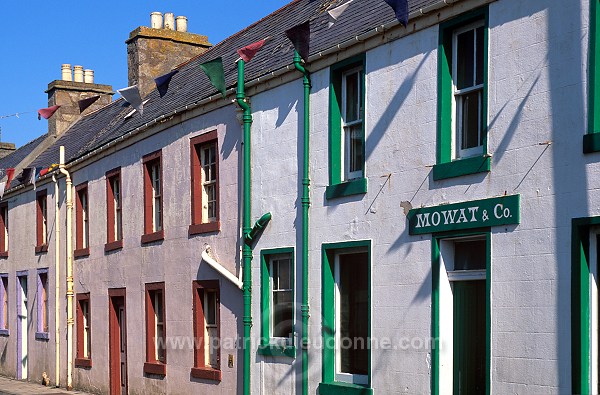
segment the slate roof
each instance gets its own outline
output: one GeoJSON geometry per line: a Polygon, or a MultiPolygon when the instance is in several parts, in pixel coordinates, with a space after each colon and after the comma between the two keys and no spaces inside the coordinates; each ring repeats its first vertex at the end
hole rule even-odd
{"type": "MultiPolygon", "coordinates": [[[[377,27],[395,20],[394,11],[382,0],[354,0],[332,27],[328,28],[329,17],[327,11],[345,2],[347,0],[295,0],[266,17],[224,40],[207,51],[181,66],[178,73],[174,75],[170,83],[168,92],[162,99],[155,89],[145,98],[150,100],[145,104],[143,116],[136,112],[132,117],[124,117],[133,110],[123,99],[119,99],[99,110],[81,119],[62,135],[53,145],[38,156],[31,165],[45,167],[58,161],[60,145],[65,146],[65,156],[68,163],[133,130],[163,115],[218,94],[198,65],[222,56],[225,70],[227,88],[236,86],[237,68],[235,61],[239,58],[235,50],[267,37],[272,37],[252,60],[246,64],[246,81],[263,76],[292,63],[293,47],[285,35],[286,30],[310,19],[311,32],[310,53],[315,54],[377,27]]],[[[409,0],[409,13],[439,2],[439,0],[409,0]]]]}
{"type": "Polygon", "coordinates": [[[48,136],[44,134],[22,146],[5,157],[0,159],[0,169],[13,168],[17,166],[22,161],[48,136]]]}

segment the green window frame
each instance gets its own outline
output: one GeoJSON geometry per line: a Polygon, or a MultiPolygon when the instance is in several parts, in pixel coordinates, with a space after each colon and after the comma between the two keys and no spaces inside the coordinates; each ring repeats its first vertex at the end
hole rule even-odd
{"type": "Polygon", "coordinates": [[[438,180],[491,171],[491,161],[488,152],[487,120],[488,94],[488,49],[489,35],[488,8],[484,7],[464,14],[439,25],[438,62],[438,114],[436,163],[433,167],[433,179],[438,180]],[[458,36],[473,30],[473,52],[464,56],[472,56],[473,76],[468,76],[465,71],[469,68],[461,68],[462,73],[458,73],[459,64],[466,64],[469,58],[463,63],[458,56],[458,36]],[[473,99],[477,100],[477,119],[469,125],[478,127],[475,136],[477,142],[474,147],[470,144],[466,147],[459,146],[460,141],[467,140],[459,130],[468,116],[470,107],[468,103],[472,103],[473,99]],[[481,39],[477,28],[483,27],[483,52],[477,44],[481,39]],[[466,83],[467,76],[472,78],[471,86],[466,83]]]}
{"type": "Polygon", "coordinates": [[[329,106],[329,185],[326,189],[326,198],[331,199],[340,197],[367,193],[367,180],[365,174],[365,74],[365,55],[361,54],[338,63],[330,67],[329,106]],[[358,83],[349,86],[350,82],[358,76],[358,83]],[[346,99],[350,96],[354,97],[354,105],[346,99]]]}
{"type": "MultiPolygon", "coordinates": [[[[432,363],[431,386],[433,395],[437,395],[451,391],[458,394],[455,381],[456,370],[453,366],[452,372],[442,370],[440,347],[444,344],[454,344],[461,338],[455,332],[462,329],[461,322],[456,322],[454,317],[457,313],[454,308],[456,288],[452,289],[450,284],[455,281],[450,277],[456,273],[463,278],[459,283],[467,283],[470,274],[481,275],[477,270],[471,271],[446,272],[446,263],[443,255],[444,243],[452,243],[473,240],[485,240],[485,312],[485,394],[490,394],[491,388],[491,263],[491,233],[488,227],[467,232],[448,232],[432,235],[432,248],[431,252],[432,266],[432,337],[433,341],[432,354],[432,363]],[[448,303],[452,303],[453,318],[441,314],[450,311],[448,303]],[[448,328],[452,328],[452,339],[448,334],[448,328]],[[449,297],[448,292],[452,292],[453,296],[449,297]],[[449,318],[453,322],[448,322],[449,318]]],[[[453,351],[451,356],[444,361],[444,366],[454,365],[461,354],[453,351]]],[[[467,354],[469,349],[462,347],[462,354],[467,354]]]]}
{"type": "Polygon", "coordinates": [[[600,23],[600,13],[599,0],[590,0],[590,7],[589,38],[589,57],[588,78],[589,82],[588,91],[588,121],[587,132],[583,137],[583,153],[600,152],[600,56],[600,33],[599,29],[600,23]]]}
{"type": "Polygon", "coordinates": [[[295,273],[294,247],[286,247],[284,248],[266,249],[261,251],[261,334],[260,345],[258,349],[259,354],[271,356],[283,356],[292,358],[296,358],[296,348],[294,336],[296,311],[295,308],[295,273]],[[291,314],[292,318],[291,331],[292,335],[288,338],[278,337],[273,337],[273,326],[275,311],[273,297],[274,293],[273,266],[274,261],[287,257],[290,259],[289,283],[291,290],[291,314]]]}
{"type": "Polygon", "coordinates": [[[318,390],[320,395],[372,395],[372,359],[370,346],[372,319],[372,288],[371,284],[372,272],[372,256],[371,240],[362,240],[349,242],[329,243],[322,245],[322,333],[323,340],[322,361],[322,381],[319,385],[318,390]],[[338,349],[338,345],[341,328],[338,328],[340,321],[337,296],[341,293],[338,287],[341,283],[340,269],[335,270],[339,263],[339,255],[362,254],[367,254],[367,276],[354,275],[355,278],[363,278],[367,285],[367,296],[366,311],[361,312],[368,317],[366,344],[367,349],[366,361],[367,367],[365,375],[359,374],[350,375],[339,372],[341,353],[338,349]],[[356,377],[367,380],[360,384],[342,381],[341,375],[350,378],[356,377]]]}

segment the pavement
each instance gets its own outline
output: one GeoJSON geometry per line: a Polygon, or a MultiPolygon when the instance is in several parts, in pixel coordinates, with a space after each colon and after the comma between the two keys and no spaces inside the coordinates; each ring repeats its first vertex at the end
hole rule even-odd
{"type": "Polygon", "coordinates": [[[89,395],[79,391],[68,391],[64,388],[46,387],[39,384],[14,379],[0,376],[0,395],[45,395],[66,394],[73,395],[77,394],[82,395],[89,395]]]}

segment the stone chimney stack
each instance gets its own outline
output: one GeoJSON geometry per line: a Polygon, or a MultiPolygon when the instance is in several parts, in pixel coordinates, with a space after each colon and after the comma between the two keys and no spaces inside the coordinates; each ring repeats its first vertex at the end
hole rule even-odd
{"type": "Polygon", "coordinates": [[[61,106],[56,112],[48,121],[48,134],[52,136],[59,136],[65,131],[83,115],[90,113],[112,102],[113,93],[111,85],[103,85],[94,83],[93,70],[84,70],[82,66],[74,66],[74,73],[75,77],[73,81],[73,71],[70,64],[63,64],[61,68],[62,80],[56,80],[50,83],[46,92],[48,95],[48,106],[60,105],[61,106]],[[79,107],[79,100],[93,97],[100,96],[96,101],[81,113],[79,107]]]}
{"type": "Polygon", "coordinates": [[[131,32],[127,41],[128,69],[129,86],[137,84],[142,98],[155,89],[154,79],[169,72],[176,66],[204,52],[212,46],[208,41],[207,36],[194,34],[187,32],[187,18],[182,16],[175,18],[172,13],[164,13],[164,20],[161,12],[152,12],[151,17],[151,27],[139,27],[131,32]]]}
{"type": "Polygon", "coordinates": [[[0,158],[3,158],[15,151],[16,147],[14,143],[12,143],[0,142],[0,158]]]}

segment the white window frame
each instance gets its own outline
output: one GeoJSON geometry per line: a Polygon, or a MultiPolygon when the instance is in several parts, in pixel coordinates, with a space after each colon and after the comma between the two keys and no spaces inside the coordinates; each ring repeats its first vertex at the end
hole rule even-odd
{"type": "Polygon", "coordinates": [[[597,241],[597,236],[600,236],[600,227],[592,227],[589,232],[590,276],[589,280],[590,290],[589,300],[590,312],[590,363],[591,367],[590,372],[590,380],[592,392],[598,387],[600,379],[598,370],[600,368],[598,359],[600,354],[600,326],[598,321],[600,316],[599,307],[600,274],[598,264],[599,247],[597,241]]]}
{"type": "MultiPolygon", "coordinates": [[[[294,265],[291,253],[283,253],[277,254],[269,255],[269,280],[270,284],[269,292],[270,304],[269,329],[271,336],[269,340],[270,344],[280,346],[284,348],[293,346],[293,333],[291,337],[278,337],[274,336],[274,319],[275,309],[274,296],[275,292],[291,292],[292,298],[292,305],[294,296],[293,281],[294,276],[293,275],[294,265]],[[291,288],[285,289],[274,289],[273,272],[273,265],[275,261],[280,262],[278,261],[289,260],[289,283],[291,288]]],[[[292,328],[295,328],[295,315],[292,308],[292,328]]]]}
{"type": "MultiPolygon", "coordinates": [[[[363,156],[363,170],[349,171],[351,160],[350,156],[351,146],[351,140],[350,131],[353,126],[361,125],[361,134],[364,130],[364,121],[362,111],[363,86],[362,82],[364,74],[364,66],[360,65],[342,73],[342,91],[341,128],[342,135],[341,142],[342,162],[341,164],[343,181],[348,181],[365,177],[364,176],[365,161],[363,156]],[[346,89],[347,81],[347,77],[358,72],[358,90],[357,103],[358,119],[350,122],[346,122],[347,100],[346,89]],[[347,132],[346,128],[350,128],[347,132]]],[[[364,153],[364,145],[363,150],[364,153]]]]}
{"type": "Polygon", "coordinates": [[[217,204],[218,198],[216,188],[218,173],[216,170],[214,175],[210,170],[212,166],[217,164],[217,156],[218,154],[216,141],[212,140],[200,144],[200,163],[202,178],[202,221],[203,223],[216,221],[217,217],[217,204]],[[210,161],[210,157],[206,159],[206,151],[210,152],[210,151],[214,146],[215,156],[214,161],[210,161]],[[208,188],[213,188],[215,191],[215,200],[209,200],[209,196],[207,192],[208,188]],[[209,216],[209,205],[214,204],[214,216],[209,216]],[[206,170],[208,167],[208,173],[206,170]]]}
{"type": "MultiPolygon", "coordinates": [[[[341,309],[340,302],[341,298],[340,293],[340,265],[339,258],[343,255],[350,255],[360,253],[369,253],[368,248],[354,248],[350,249],[335,250],[334,267],[334,277],[335,323],[335,381],[344,382],[354,384],[365,385],[369,385],[369,374],[364,375],[347,373],[341,372],[341,315],[340,313],[341,309]]],[[[370,283],[367,287],[371,287],[370,283]]],[[[370,321],[372,317],[368,317],[370,321]]],[[[369,346],[367,343],[365,346],[369,346]]]]}
{"type": "Polygon", "coordinates": [[[161,185],[162,181],[161,176],[161,165],[160,160],[156,160],[149,164],[149,168],[152,191],[152,228],[153,232],[156,232],[162,230],[162,216],[161,210],[162,204],[161,185]]]}
{"type": "MultiPolygon", "coordinates": [[[[474,30],[474,62],[473,66],[474,70],[474,78],[476,79],[477,56],[476,49],[476,29],[480,27],[485,27],[485,20],[480,20],[452,31],[452,80],[453,84],[452,105],[452,115],[457,118],[452,123],[452,146],[453,159],[459,159],[485,154],[484,140],[482,138],[482,121],[481,117],[486,115],[482,112],[483,103],[483,93],[485,81],[467,88],[458,89],[457,74],[458,48],[458,36],[470,30],[474,30]],[[478,140],[482,139],[476,147],[465,149],[461,149],[462,141],[462,127],[463,123],[462,106],[462,98],[467,94],[474,91],[479,91],[478,98],[478,132],[477,130],[478,140]]],[[[484,63],[488,60],[484,58],[484,63]]]]}
{"type": "Polygon", "coordinates": [[[42,221],[42,244],[46,244],[48,243],[47,234],[47,196],[45,195],[40,199],[41,203],[42,221]]]}
{"type": "Polygon", "coordinates": [[[82,248],[86,248],[89,247],[89,229],[88,206],[88,193],[86,187],[82,192],[80,198],[81,202],[82,216],[82,248]]]}
{"type": "Polygon", "coordinates": [[[91,346],[90,341],[90,337],[89,328],[90,330],[89,321],[89,299],[85,299],[80,301],[81,310],[83,326],[82,330],[83,338],[83,353],[82,357],[89,359],[90,357],[90,351],[91,346]]]}
{"type": "Polygon", "coordinates": [[[114,211],[114,231],[115,241],[122,240],[123,237],[122,232],[122,200],[121,191],[120,176],[114,176],[111,181],[113,192],[113,197],[114,205],[113,203],[114,211]]]}
{"type": "Polygon", "coordinates": [[[4,233],[5,251],[9,251],[8,245],[9,247],[9,232],[8,228],[9,224],[9,214],[8,205],[6,205],[2,207],[2,214],[4,218],[4,233]]]}
{"type": "MultiPolygon", "coordinates": [[[[164,324],[165,324],[163,319],[165,314],[164,310],[163,299],[163,290],[157,289],[151,291],[154,304],[153,308],[154,312],[154,338],[155,342],[154,346],[155,350],[155,360],[164,363],[166,358],[160,359],[159,356],[159,337],[161,337],[161,342],[163,341],[161,336],[159,336],[159,332],[158,330],[159,326],[162,327],[162,332],[164,335],[164,324]],[[160,305],[160,309],[158,308],[160,305]]],[[[162,346],[166,348],[166,344],[162,346]]]]}
{"type": "Polygon", "coordinates": [[[205,353],[204,352],[205,360],[205,365],[214,369],[219,369],[218,348],[213,348],[211,347],[217,338],[219,330],[218,326],[219,324],[218,319],[219,315],[217,310],[219,306],[217,295],[217,290],[204,288],[203,297],[204,325],[205,353]],[[207,313],[209,310],[209,300],[214,301],[213,312],[214,310],[214,324],[208,324],[207,313]],[[214,334],[210,336],[209,329],[213,330],[214,334]],[[211,356],[215,359],[214,363],[211,362],[211,356]],[[209,293],[213,295],[210,299],[208,296],[209,293]]]}

